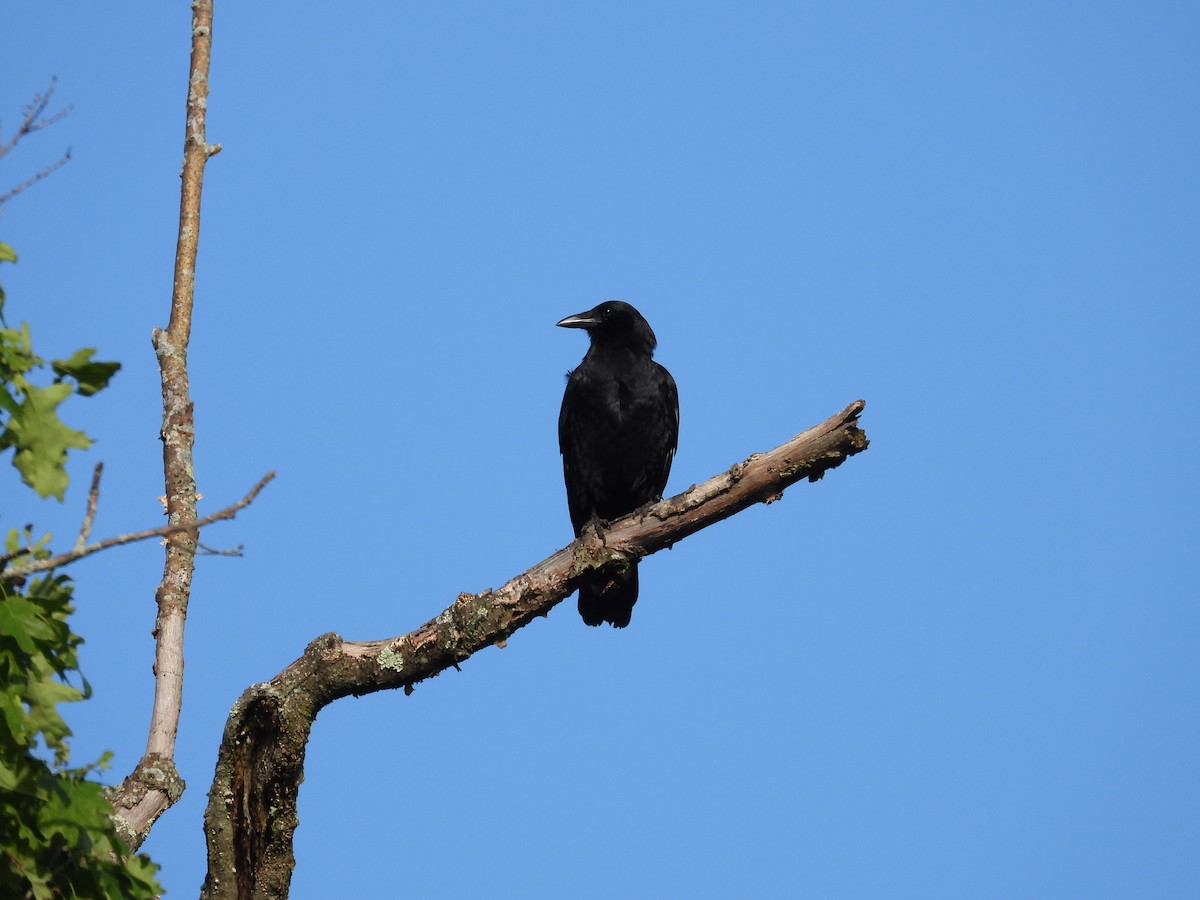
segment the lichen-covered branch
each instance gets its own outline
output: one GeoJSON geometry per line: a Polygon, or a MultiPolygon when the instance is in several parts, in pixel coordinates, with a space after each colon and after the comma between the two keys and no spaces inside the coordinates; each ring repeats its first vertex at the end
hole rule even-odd
{"type": "Polygon", "coordinates": [[[377,641],[349,642],[332,633],[314,639],[301,657],[271,680],[248,688],[233,708],[226,725],[205,818],[208,847],[208,872],[202,893],[206,899],[286,898],[293,866],[292,838],[297,825],[296,804],[311,724],[322,707],[339,698],[401,687],[407,694],[418,683],[462,662],[481,648],[500,643],[537,616],[544,616],[594,570],[651,554],[752,505],[779,499],[786,488],[805,478],[812,482],[867,446],[867,439],[857,422],[865,404],[859,400],[841,412],[771,451],[753,456],[700,485],[613,522],[601,531],[590,525],[576,541],[494,590],[460,595],[443,613],[406,635],[377,641]]]}
{"type": "Polygon", "coordinates": [[[163,400],[162,437],[168,525],[174,529],[167,534],[164,574],[156,593],[157,613],[155,628],[155,694],[145,757],[114,795],[118,825],[133,848],[139,847],[157,817],[177,799],[184,785],[173,769],[175,742],[182,700],[184,629],[198,537],[193,459],[194,426],[187,367],[200,223],[201,196],[205,163],[217,149],[206,144],[206,117],[212,37],[213,0],[194,0],[179,224],[170,315],[167,329],[154,329],[153,340],[160,368],[163,400]],[[139,772],[162,772],[170,768],[172,789],[137,778],[139,772]]]}

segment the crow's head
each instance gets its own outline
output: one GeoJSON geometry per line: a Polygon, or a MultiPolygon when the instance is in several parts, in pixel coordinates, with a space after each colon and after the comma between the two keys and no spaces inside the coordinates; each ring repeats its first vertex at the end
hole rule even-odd
{"type": "Polygon", "coordinates": [[[588,311],[567,317],[555,324],[560,327],[586,329],[594,345],[618,345],[652,352],[656,346],[655,335],[645,318],[630,304],[617,300],[611,300],[600,304],[588,311]]]}

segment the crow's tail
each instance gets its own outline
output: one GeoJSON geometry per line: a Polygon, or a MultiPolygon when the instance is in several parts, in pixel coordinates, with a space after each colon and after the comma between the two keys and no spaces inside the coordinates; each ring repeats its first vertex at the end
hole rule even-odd
{"type": "Polygon", "coordinates": [[[628,625],[638,596],[638,577],[636,564],[631,564],[625,571],[601,575],[593,582],[582,585],[579,590],[578,609],[583,621],[590,626],[597,626],[607,621],[618,629],[628,625]]]}

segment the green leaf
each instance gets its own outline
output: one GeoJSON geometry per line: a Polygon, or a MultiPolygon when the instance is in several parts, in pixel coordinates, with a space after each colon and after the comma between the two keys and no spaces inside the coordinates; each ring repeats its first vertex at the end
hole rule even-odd
{"type": "MultiPolygon", "coordinates": [[[[0,242],[0,262],[17,262],[17,255],[11,246],[0,242]]],[[[5,298],[5,294],[1,285],[0,287],[0,324],[4,323],[3,314],[3,309],[5,298]]]]}
{"type": "Polygon", "coordinates": [[[38,652],[37,640],[45,641],[54,637],[54,630],[40,616],[40,609],[23,596],[6,597],[0,604],[0,637],[8,637],[15,641],[20,649],[26,653],[33,654],[38,652]]]}
{"type": "Polygon", "coordinates": [[[57,406],[73,392],[72,384],[58,383],[44,388],[28,386],[24,389],[25,397],[17,411],[11,414],[6,429],[0,436],[0,451],[11,446],[17,449],[13,462],[27,484],[43,497],[53,496],[62,501],[68,480],[65,466],[68,448],[85,449],[92,443],[83,432],[68,427],[57,417],[57,406]]]}
{"type": "Polygon", "coordinates": [[[21,329],[0,328],[0,381],[7,382],[12,381],[18,389],[26,382],[18,377],[44,362],[32,352],[30,332],[27,323],[22,323],[21,329]]]}
{"type": "Polygon", "coordinates": [[[79,701],[83,698],[81,692],[72,686],[59,681],[47,672],[39,679],[27,684],[25,701],[28,705],[27,725],[32,731],[41,735],[48,747],[58,752],[60,762],[65,762],[66,740],[72,732],[56,708],[58,703],[79,701]]]}
{"type": "Polygon", "coordinates": [[[69,359],[52,361],[53,368],[58,376],[75,378],[78,383],[79,393],[84,396],[90,396],[106,387],[110,379],[121,367],[121,363],[108,361],[94,361],[90,358],[97,352],[95,348],[83,348],[75,352],[69,359]]]}
{"type": "MultiPolygon", "coordinates": [[[[1,743],[6,750],[22,742],[25,720],[25,708],[19,697],[6,691],[0,693],[0,719],[3,723],[5,730],[1,743]]],[[[0,790],[9,786],[0,781],[0,790]]],[[[0,769],[4,769],[1,762],[0,769]]]]}

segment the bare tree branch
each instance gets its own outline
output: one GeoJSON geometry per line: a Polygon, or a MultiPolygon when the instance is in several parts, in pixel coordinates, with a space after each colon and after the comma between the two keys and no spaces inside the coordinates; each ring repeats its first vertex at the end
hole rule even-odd
{"type": "Polygon", "coordinates": [[[613,522],[602,530],[589,525],[579,539],[495,590],[460,595],[444,612],[408,634],[384,640],[351,643],[332,633],[316,638],[299,658],[271,680],[248,688],[232,709],[224,733],[205,817],[209,867],[201,897],[210,900],[241,898],[286,898],[295,861],[291,842],[297,823],[296,804],[310,728],[319,710],[337,698],[399,688],[410,694],[415,684],[459,664],[484,647],[501,643],[535,617],[544,616],[597,568],[622,565],[655,552],[756,503],[778,500],[786,487],[806,478],[811,482],[868,446],[857,420],[866,404],[859,400],[836,415],[767,453],[756,455],[698,486],[613,522]]]}
{"type": "Polygon", "coordinates": [[[103,462],[98,462],[95,467],[89,492],[85,516],[81,526],[79,535],[74,548],[76,552],[81,551],[86,545],[93,523],[97,508],[101,478],[103,470],[103,462]]]}
{"type": "Polygon", "coordinates": [[[238,545],[237,547],[221,549],[211,547],[202,543],[198,543],[197,548],[198,555],[213,556],[236,557],[244,557],[244,545],[238,545]]]}
{"type": "MultiPolygon", "coordinates": [[[[273,471],[268,473],[240,500],[215,513],[190,523],[179,523],[116,536],[83,546],[78,543],[72,551],[6,569],[3,574],[5,581],[62,567],[90,555],[110,548],[151,538],[195,531],[213,523],[234,518],[236,513],[251,503],[259,493],[276,475],[273,471]]],[[[90,499],[88,517],[81,531],[81,539],[85,539],[84,528],[90,528],[90,516],[94,515],[94,507],[90,499]]],[[[0,558],[0,565],[9,557],[23,555],[29,551],[21,550],[0,558]]],[[[98,477],[93,482],[93,490],[98,489],[98,477]]]]}
{"type": "Polygon", "coordinates": [[[170,316],[166,330],[154,329],[153,338],[161,375],[163,402],[162,438],[168,521],[173,530],[168,533],[163,577],[155,596],[158,608],[155,627],[155,693],[145,757],[113,794],[118,829],[133,848],[138,847],[159,815],[180,797],[184,786],[173,764],[183,687],[184,628],[198,538],[193,460],[194,424],[187,366],[200,226],[201,198],[205,163],[216,150],[206,143],[206,115],[212,42],[213,0],[194,0],[179,223],[170,316]]]}
{"type": "Polygon", "coordinates": [[[71,112],[73,107],[68,106],[46,119],[38,120],[45,110],[56,88],[57,80],[56,76],[51,79],[49,86],[44,94],[35,94],[32,102],[26,107],[21,124],[11,138],[6,142],[0,143],[0,158],[2,158],[16,146],[22,138],[33,132],[52,125],[63,118],[71,112]]]}
{"type": "MultiPolygon", "coordinates": [[[[71,105],[44,119],[40,118],[45,110],[56,87],[57,78],[53,77],[44,94],[35,94],[32,102],[26,107],[20,126],[7,142],[0,141],[0,159],[8,154],[25,136],[54,124],[69,114],[72,110],[71,105]]],[[[0,196],[0,206],[20,193],[43,179],[71,160],[71,152],[69,148],[60,159],[44,168],[22,183],[0,196]]]]}
{"type": "Polygon", "coordinates": [[[54,163],[47,166],[22,183],[11,189],[0,197],[0,206],[20,193],[47,177],[55,171],[63,166],[71,160],[71,152],[69,148],[62,157],[54,163]]]}

